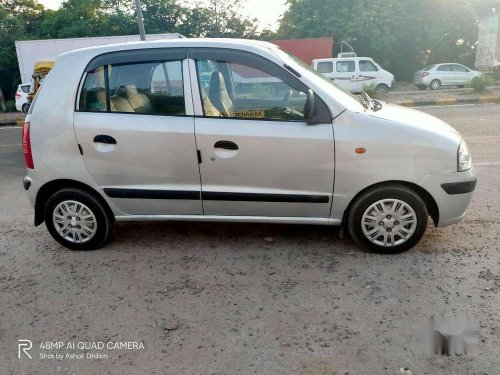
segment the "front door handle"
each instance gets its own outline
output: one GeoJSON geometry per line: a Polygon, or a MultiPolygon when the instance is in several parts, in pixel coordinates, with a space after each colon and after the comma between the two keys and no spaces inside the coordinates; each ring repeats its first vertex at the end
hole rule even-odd
{"type": "Polygon", "coordinates": [[[228,150],[232,150],[234,151],[238,150],[238,145],[235,143],[231,141],[223,140],[219,140],[221,141],[217,141],[214,145],[214,148],[224,149],[228,150]]]}
{"type": "Polygon", "coordinates": [[[106,135],[96,135],[93,140],[95,144],[96,143],[101,143],[114,145],[117,144],[116,140],[112,136],[106,135]]]}

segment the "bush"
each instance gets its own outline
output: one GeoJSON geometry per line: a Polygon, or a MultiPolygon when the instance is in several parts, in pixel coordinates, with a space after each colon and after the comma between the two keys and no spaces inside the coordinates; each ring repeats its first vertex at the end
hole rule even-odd
{"type": "MultiPolygon", "coordinates": [[[[7,100],[5,103],[6,108],[6,112],[14,112],[16,111],[15,102],[14,100],[7,100]]],[[[2,110],[0,105],[0,111],[2,110]]]]}
{"type": "Polygon", "coordinates": [[[374,83],[369,83],[371,84],[365,84],[363,87],[363,91],[367,94],[372,98],[377,98],[377,94],[378,95],[376,88],[378,86],[374,83]]]}
{"type": "Polygon", "coordinates": [[[468,82],[466,86],[470,88],[473,88],[475,92],[484,92],[488,86],[492,86],[495,82],[493,78],[488,75],[484,74],[482,75],[474,78],[470,81],[468,82]]]}

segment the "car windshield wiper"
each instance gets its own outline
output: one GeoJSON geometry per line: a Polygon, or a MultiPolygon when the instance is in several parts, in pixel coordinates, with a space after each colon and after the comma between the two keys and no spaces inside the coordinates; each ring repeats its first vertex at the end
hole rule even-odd
{"type": "Polygon", "coordinates": [[[373,100],[364,92],[361,94],[355,96],[357,97],[359,102],[367,109],[369,110],[373,108],[373,100]]]}
{"type": "Polygon", "coordinates": [[[382,104],[378,101],[374,100],[367,94],[363,92],[362,94],[356,95],[360,103],[367,109],[374,111],[374,112],[379,110],[382,108],[382,104]]]}

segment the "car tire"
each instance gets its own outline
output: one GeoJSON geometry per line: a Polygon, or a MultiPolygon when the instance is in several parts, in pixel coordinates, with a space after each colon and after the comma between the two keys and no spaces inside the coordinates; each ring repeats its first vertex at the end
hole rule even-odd
{"type": "Polygon", "coordinates": [[[441,81],[437,79],[436,79],[431,82],[429,87],[433,90],[437,90],[440,89],[441,85],[441,81]]]}
{"type": "Polygon", "coordinates": [[[25,114],[27,114],[29,110],[29,104],[26,103],[22,105],[22,112],[25,114]]]}
{"type": "Polygon", "coordinates": [[[387,85],[383,84],[378,84],[380,85],[377,85],[375,90],[377,93],[378,94],[384,94],[384,95],[388,93],[389,91],[389,87],[387,85]]]}
{"type": "Polygon", "coordinates": [[[64,246],[72,250],[93,250],[102,246],[109,240],[112,227],[112,220],[101,202],[92,195],[79,189],[71,188],[66,188],[56,192],[47,200],[44,211],[44,216],[46,227],[54,239],[64,246]]]}
{"type": "Polygon", "coordinates": [[[348,228],[352,237],[357,244],[374,252],[389,254],[401,253],[412,248],[420,241],[426,230],[428,219],[428,212],[425,204],[421,197],[412,189],[404,185],[395,184],[371,189],[361,194],[351,206],[348,217],[348,228]]]}

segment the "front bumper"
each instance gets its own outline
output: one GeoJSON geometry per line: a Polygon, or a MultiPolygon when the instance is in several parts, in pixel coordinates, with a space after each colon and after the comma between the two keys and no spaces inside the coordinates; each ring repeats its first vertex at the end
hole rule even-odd
{"type": "Polygon", "coordinates": [[[465,215],[466,210],[470,203],[477,180],[476,174],[473,167],[470,170],[462,172],[454,172],[431,174],[426,175],[420,180],[419,185],[430,193],[436,202],[439,212],[439,218],[437,226],[441,227],[453,224],[459,222],[465,215]]]}

